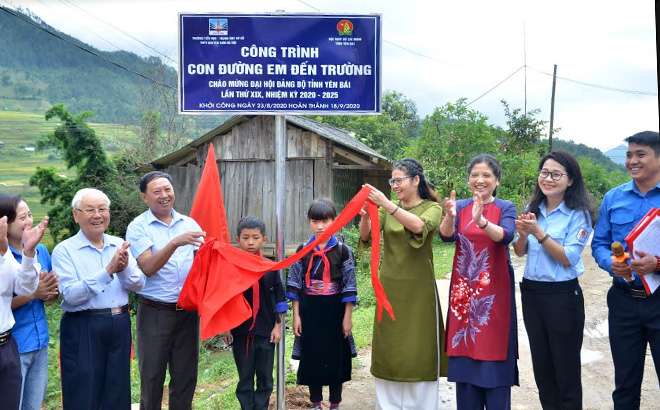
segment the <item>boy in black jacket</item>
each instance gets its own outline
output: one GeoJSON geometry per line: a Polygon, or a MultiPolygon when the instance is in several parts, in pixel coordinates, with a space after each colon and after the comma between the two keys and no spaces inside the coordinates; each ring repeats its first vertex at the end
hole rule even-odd
{"type": "MultiPolygon", "coordinates": [[[[233,353],[239,377],[236,394],[242,410],[267,410],[271,393],[273,389],[273,369],[275,345],[281,340],[283,315],[287,310],[287,305],[282,284],[278,272],[273,271],[265,273],[260,280],[244,292],[244,296],[252,308],[254,316],[222,336],[226,344],[232,344],[233,353]],[[255,392],[254,385],[255,373],[257,380],[257,387],[255,392]]],[[[261,255],[260,249],[267,241],[265,234],[265,224],[258,218],[249,216],[241,219],[237,229],[237,239],[240,249],[256,255],[261,255]]]]}

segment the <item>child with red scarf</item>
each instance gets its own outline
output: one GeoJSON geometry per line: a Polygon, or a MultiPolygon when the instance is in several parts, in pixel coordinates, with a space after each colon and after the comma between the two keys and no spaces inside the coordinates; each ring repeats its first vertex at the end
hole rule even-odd
{"type": "MultiPolygon", "coordinates": [[[[281,341],[283,315],[287,310],[287,305],[282,284],[277,271],[271,271],[265,273],[253,286],[244,292],[244,296],[252,308],[254,316],[222,336],[226,344],[232,344],[232,349],[239,376],[236,394],[242,410],[268,410],[269,401],[273,388],[273,369],[275,345],[281,341]],[[255,373],[257,382],[256,392],[254,388],[255,373]]],[[[259,218],[248,216],[240,220],[237,229],[237,240],[241,249],[256,255],[261,255],[261,248],[267,241],[265,224],[259,218]]]]}
{"type": "MultiPolygon", "coordinates": [[[[352,310],[356,301],[357,291],[354,256],[352,250],[344,244],[339,242],[335,236],[331,236],[325,243],[321,243],[313,251],[291,266],[287,282],[287,297],[293,301],[293,328],[295,336],[292,358],[300,360],[297,378],[297,384],[309,386],[312,409],[322,409],[322,386],[329,385],[331,410],[338,409],[341,401],[342,384],[351,378],[351,358],[356,356],[355,347],[352,336],[352,310]]],[[[312,235],[307,244],[323,233],[336,217],[336,211],[331,201],[324,199],[312,201],[307,214],[312,235]]],[[[303,248],[305,244],[298,247],[297,252],[303,248]]]]}

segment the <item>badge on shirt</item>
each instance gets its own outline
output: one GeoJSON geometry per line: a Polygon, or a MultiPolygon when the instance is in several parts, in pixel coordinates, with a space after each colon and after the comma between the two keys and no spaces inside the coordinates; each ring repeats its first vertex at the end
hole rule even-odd
{"type": "Polygon", "coordinates": [[[586,241],[587,237],[587,232],[584,228],[580,228],[577,233],[577,235],[576,237],[579,242],[583,243],[586,241]]]}

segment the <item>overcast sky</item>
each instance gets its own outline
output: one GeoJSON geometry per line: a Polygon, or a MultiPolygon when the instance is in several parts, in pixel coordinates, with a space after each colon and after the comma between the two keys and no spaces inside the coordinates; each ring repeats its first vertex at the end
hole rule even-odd
{"type": "Polygon", "coordinates": [[[431,114],[435,108],[463,97],[472,102],[525,64],[525,43],[527,70],[522,69],[498,87],[469,106],[488,116],[491,123],[506,127],[501,100],[507,100],[512,108],[524,108],[526,79],[527,110],[541,108],[540,119],[549,120],[553,64],[558,64],[557,79],[554,125],[562,130],[554,136],[605,150],[619,145],[623,138],[643,130],[658,130],[658,92],[654,2],[647,0],[632,0],[624,3],[587,0],[526,1],[522,0],[479,1],[365,0],[241,0],[237,1],[151,0],[0,0],[0,5],[28,8],[54,27],[102,50],[126,49],[142,55],[168,56],[175,63],[177,58],[178,13],[231,12],[259,13],[276,11],[314,13],[382,13],[383,51],[382,59],[383,89],[397,90],[416,102],[420,118],[431,114]],[[586,86],[575,81],[599,86],[586,86]]]}

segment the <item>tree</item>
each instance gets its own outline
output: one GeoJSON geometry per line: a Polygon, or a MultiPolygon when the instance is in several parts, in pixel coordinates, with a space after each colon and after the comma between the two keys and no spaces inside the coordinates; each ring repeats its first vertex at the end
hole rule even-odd
{"type": "Polygon", "coordinates": [[[407,98],[403,94],[396,91],[391,91],[387,90],[383,95],[382,106],[382,111],[394,122],[400,125],[404,129],[405,138],[409,140],[418,136],[420,127],[420,121],[417,112],[416,102],[407,98]]]}
{"type": "Polygon", "coordinates": [[[503,176],[507,182],[506,187],[499,192],[508,195],[508,199],[520,206],[528,201],[532,190],[528,185],[533,186],[537,178],[536,169],[539,161],[545,150],[540,141],[546,126],[546,122],[535,118],[540,113],[540,109],[535,109],[522,114],[522,110],[518,108],[511,110],[507,102],[502,99],[506,118],[507,129],[501,134],[500,147],[503,176]]]}
{"type": "Polygon", "coordinates": [[[466,105],[466,99],[462,98],[455,103],[447,103],[441,107],[437,107],[432,114],[428,116],[422,121],[420,137],[416,139],[406,154],[417,159],[425,166],[426,173],[433,182],[438,185],[437,192],[442,196],[449,196],[450,190],[456,190],[458,197],[465,197],[471,195],[467,183],[467,175],[466,168],[470,159],[475,155],[482,153],[496,153],[500,131],[487,123],[488,117],[476,111],[468,109],[466,105]]]}
{"type": "Polygon", "coordinates": [[[155,80],[150,82],[148,87],[140,88],[141,109],[144,114],[141,119],[141,126],[140,137],[137,151],[134,146],[127,147],[123,150],[126,157],[136,163],[144,163],[169,153],[179,148],[189,141],[191,136],[195,133],[196,126],[195,121],[189,116],[178,115],[177,102],[177,87],[168,87],[167,84],[176,84],[176,72],[170,67],[164,64],[156,57],[148,58],[149,66],[149,76],[155,80]]]}
{"type": "Polygon", "coordinates": [[[600,206],[603,196],[611,189],[629,180],[629,175],[625,172],[618,170],[610,171],[603,165],[595,162],[593,158],[584,156],[577,158],[587,189],[594,199],[595,205],[600,206]]]}
{"type": "Polygon", "coordinates": [[[79,230],[73,218],[70,205],[76,191],[82,188],[93,187],[104,191],[114,205],[111,209],[111,220],[108,232],[122,236],[130,219],[127,220],[127,211],[132,212],[131,218],[137,214],[134,210],[136,206],[127,206],[127,202],[139,203],[136,176],[124,169],[120,179],[114,163],[106,154],[99,137],[85,122],[94,115],[89,111],[85,111],[76,116],[70,114],[62,104],[56,104],[45,113],[46,121],[57,117],[61,124],[51,133],[39,138],[37,142],[37,149],[53,148],[62,153],[62,157],[68,169],[75,168],[76,178],[68,178],[57,175],[54,168],[37,167],[37,171],[30,178],[30,185],[39,187],[42,203],[49,202],[53,206],[48,214],[50,218],[49,227],[52,237],[57,241],[73,235],[79,230]],[[124,203],[121,207],[115,205],[124,203]]]}
{"type": "Polygon", "coordinates": [[[540,109],[531,110],[521,116],[521,109],[517,108],[511,111],[508,103],[504,100],[500,100],[504,107],[505,115],[507,119],[507,129],[501,142],[501,151],[505,153],[512,152],[519,155],[523,155],[528,152],[533,151],[539,144],[545,128],[546,122],[541,120],[537,120],[535,116],[540,113],[540,109]]]}
{"type": "Polygon", "coordinates": [[[385,91],[382,100],[382,114],[375,116],[359,116],[355,115],[335,116],[320,116],[312,117],[317,121],[353,132],[356,138],[378,152],[392,160],[400,159],[405,149],[411,140],[417,136],[419,125],[416,104],[397,91],[385,91]]]}

